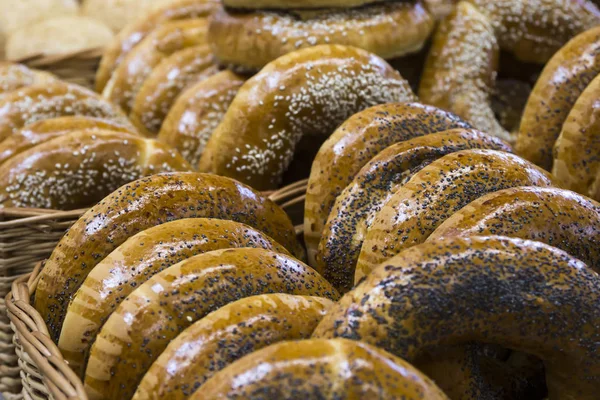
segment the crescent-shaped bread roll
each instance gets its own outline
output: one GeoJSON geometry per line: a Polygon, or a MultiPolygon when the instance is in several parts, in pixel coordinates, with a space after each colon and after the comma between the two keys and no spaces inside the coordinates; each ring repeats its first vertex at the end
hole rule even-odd
{"type": "Polygon", "coordinates": [[[166,58],[178,51],[186,48],[206,44],[206,36],[209,25],[205,17],[185,20],[168,22],[158,27],[133,49],[115,70],[102,93],[103,97],[118,105],[127,113],[131,112],[136,95],[154,68],[160,64],[166,58]]]}
{"type": "MultiPolygon", "coordinates": [[[[600,354],[597,349],[600,333],[595,327],[600,319],[600,276],[583,263],[562,251],[539,242],[499,237],[444,238],[415,246],[384,262],[358,286],[348,293],[328,312],[315,331],[314,337],[325,338],[339,337],[357,339],[376,345],[421,367],[416,361],[423,352],[442,345],[463,345],[473,341],[496,344],[535,355],[544,361],[549,399],[570,399],[591,400],[597,398],[600,372],[600,354]]],[[[429,375],[436,381],[438,376],[429,375]]]]}
{"type": "Polygon", "coordinates": [[[404,249],[423,242],[442,223],[453,214],[472,201],[488,193],[517,186],[551,186],[553,182],[549,174],[540,168],[512,154],[493,150],[475,149],[461,151],[447,155],[433,162],[418,172],[392,196],[376,215],[363,243],[356,268],[355,283],[359,281],[382,262],[394,256],[404,249]]]}
{"type": "Polygon", "coordinates": [[[375,399],[384,400],[444,400],[448,399],[435,383],[410,364],[399,358],[376,347],[361,342],[343,339],[331,340],[313,339],[295,342],[291,341],[275,344],[244,357],[218,373],[197,391],[190,399],[195,400],[204,400],[247,399],[251,398],[270,399],[303,400],[307,399],[336,400],[340,399],[349,400],[375,399]]]}
{"type": "Polygon", "coordinates": [[[420,136],[452,129],[468,129],[472,127],[455,115],[437,108],[417,103],[396,103],[378,105],[357,113],[344,122],[322,145],[313,162],[307,189],[304,222],[304,237],[307,248],[309,264],[314,267],[318,244],[327,219],[337,197],[361,169],[365,165],[381,151],[395,143],[402,142],[420,136]]]}
{"type": "Polygon", "coordinates": [[[241,299],[222,307],[196,322],[171,342],[146,373],[132,400],[164,399],[179,400],[187,399],[213,375],[231,363],[246,355],[275,343],[290,340],[308,339],[327,310],[334,303],[330,300],[320,297],[301,296],[285,294],[264,294],[241,299]]]}
{"type": "Polygon", "coordinates": [[[55,82],[58,79],[50,73],[31,69],[21,64],[17,64],[6,62],[0,62],[0,99],[6,94],[14,90],[29,86],[55,82]]]}
{"type": "Polygon", "coordinates": [[[303,137],[316,137],[312,141],[318,144],[331,134],[337,126],[354,113],[376,104],[398,101],[408,101],[416,99],[408,83],[382,59],[363,50],[351,47],[335,45],[321,45],[292,52],[270,63],[242,86],[229,108],[223,120],[209,140],[200,160],[199,170],[232,177],[261,190],[276,188],[280,183],[283,175],[293,159],[295,147],[303,137]]]}
{"type": "Polygon", "coordinates": [[[80,86],[57,81],[56,82],[26,87],[12,92],[0,98],[0,141],[2,141],[25,126],[41,120],[65,116],[87,116],[112,120],[125,125],[131,123],[118,107],[102,98],[95,93],[80,86]]]}
{"type": "Polygon", "coordinates": [[[101,94],[114,71],[137,44],[141,42],[146,36],[159,26],[170,21],[207,17],[219,6],[219,0],[173,0],[168,3],[156,9],[139,19],[125,26],[117,35],[106,47],[103,53],[101,61],[96,74],[95,87],[97,92],[101,94]]]}
{"type": "Polygon", "coordinates": [[[83,376],[85,361],[98,332],[111,314],[123,300],[137,287],[145,282],[157,273],[187,258],[213,250],[243,247],[259,247],[287,254],[287,250],[259,231],[247,225],[237,222],[225,220],[200,218],[190,218],[170,222],[147,229],[131,237],[111,253],[92,270],[70,302],[58,343],[61,352],[73,371],[83,376]]]}
{"type": "Polygon", "coordinates": [[[340,291],[344,293],[351,289],[354,283],[354,270],[364,238],[377,213],[387,202],[413,175],[432,162],[446,155],[460,150],[481,148],[506,151],[511,152],[510,147],[499,139],[475,130],[456,129],[418,137],[395,144],[385,149],[375,157],[357,173],[354,179],[338,197],[328,219],[320,241],[316,260],[317,270],[340,291]]]}
{"type": "Polygon", "coordinates": [[[198,173],[173,173],[155,175],[132,182],[116,190],[85,213],[62,238],[42,269],[35,296],[35,307],[45,321],[54,340],[58,339],[68,304],[91,270],[109,254],[130,237],[143,230],[177,219],[205,217],[232,220],[244,223],[260,230],[284,246],[295,255],[302,256],[302,250],[296,240],[294,228],[289,218],[282,209],[266,197],[247,186],[228,178],[198,173]]]}
{"type": "Polygon", "coordinates": [[[578,98],[565,121],[561,132],[554,146],[554,162],[552,172],[563,186],[570,189],[587,195],[600,202],[600,161],[597,157],[600,153],[600,104],[597,99],[600,92],[600,73],[591,82],[578,98]]]}
{"type": "Polygon", "coordinates": [[[208,45],[200,45],[181,50],[166,58],[157,66],[152,71],[139,90],[134,100],[130,118],[139,130],[149,136],[157,136],[165,117],[182,91],[197,82],[201,81],[218,72],[218,68],[214,63],[214,57],[208,45]]]}
{"type": "Polygon", "coordinates": [[[123,123],[106,119],[80,116],[68,116],[42,120],[28,125],[15,132],[4,140],[0,142],[0,164],[12,157],[37,145],[58,137],[63,136],[70,132],[80,130],[109,130],[115,132],[123,132],[133,135],[137,135],[135,128],[129,123],[123,123]]]}
{"type": "Polygon", "coordinates": [[[516,142],[515,149],[518,154],[548,170],[552,169],[553,153],[553,147],[563,128],[564,123],[578,98],[595,76],[600,73],[600,27],[596,27],[577,36],[571,40],[550,59],[536,83],[525,108],[516,142]]]}
{"type": "Polygon", "coordinates": [[[443,237],[466,237],[480,235],[497,235],[527,239],[543,242],[558,248],[581,260],[600,273],[600,204],[590,199],[570,191],[556,188],[519,187],[498,191],[481,197],[470,203],[451,216],[432,233],[427,241],[434,241],[443,237]]]}
{"type": "Polygon", "coordinates": [[[111,315],[104,325],[92,347],[85,377],[85,388],[91,400],[101,399],[130,398],[148,369],[174,338],[185,329],[211,312],[227,304],[248,296],[271,293],[282,293],[323,297],[335,300],[339,297],[331,285],[311,268],[288,256],[263,249],[242,248],[213,251],[190,258],[167,269],[152,277],[128,296],[111,315]]]}
{"type": "Polygon", "coordinates": [[[187,89],[178,97],[165,118],[157,139],[177,149],[191,165],[197,166],[201,156],[210,137],[222,120],[239,89],[245,81],[243,77],[228,70],[225,70],[203,80],[187,89]]]}
{"type": "Polygon", "coordinates": [[[0,170],[0,207],[25,207],[68,210],[89,207],[124,184],[155,173],[178,171],[190,171],[194,169],[175,150],[154,140],[144,139],[122,132],[83,130],[69,133],[33,147],[11,158],[2,164],[0,170]]]}

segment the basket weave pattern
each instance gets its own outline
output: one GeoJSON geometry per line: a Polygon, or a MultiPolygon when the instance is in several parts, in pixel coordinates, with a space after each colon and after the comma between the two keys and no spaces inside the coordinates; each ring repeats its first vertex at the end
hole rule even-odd
{"type": "MultiPolygon", "coordinates": [[[[36,288],[43,261],[49,256],[59,240],[65,232],[86,210],[64,212],[32,209],[0,209],[0,309],[6,307],[9,316],[0,315],[0,378],[0,392],[4,391],[6,400],[16,399],[5,392],[14,392],[23,385],[22,398],[27,400],[66,399],[78,399],[87,400],[81,380],[73,373],[64,360],[59,350],[49,337],[48,330],[40,315],[31,304],[31,296],[36,288]]],[[[296,231],[301,237],[302,231],[302,213],[307,181],[305,180],[288,186],[270,194],[269,197],[286,211],[297,226],[296,231]]]]}

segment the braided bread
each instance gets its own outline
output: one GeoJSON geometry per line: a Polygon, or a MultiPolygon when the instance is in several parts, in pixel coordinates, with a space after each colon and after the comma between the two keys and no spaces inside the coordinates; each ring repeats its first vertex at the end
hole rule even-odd
{"type": "Polygon", "coordinates": [[[125,115],[115,106],[91,91],[79,86],[58,81],[53,83],[31,86],[13,91],[0,98],[0,141],[2,141],[25,126],[38,121],[63,116],[75,115],[109,119],[124,124],[130,124],[125,115]]]}
{"type": "Polygon", "coordinates": [[[126,133],[94,130],[82,130],[69,133],[40,144],[13,157],[2,164],[0,175],[0,207],[26,207],[56,209],[77,209],[92,205],[123,184],[155,173],[177,171],[191,171],[192,167],[175,151],[167,146],[156,141],[143,139],[126,133]]]}
{"type": "Polygon", "coordinates": [[[218,0],[174,0],[157,9],[135,22],[130,24],[123,28],[111,43],[105,49],[99,66],[96,75],[95,83],[97,92],[101,93],[106,85],[115,69],[119,66],[132,49],[157,27],[171,21],[205,17],[211,14],[218,6],[218,0]]]}
{"type": "Polygon", "coordinates": [[[498,2],[483,0],[469,0],[460,2],[454,11],[444,20],[436,33],[420,84],[419,95],[422,101],[454,112],[472,123],[476,128],[511,142],[516,139],[516,135],[506,131],[496,119],[490,105],[490,99],[498,65],[499,49],[512,53],[520,60],[541,63],[546,62],[554,52],[575,35],[600,23],[600,10],[588,0],[575,1],[547,0],[509,0],[498,2]]]}
{"type": "Polygon", "coordinates": [[[233,99],[244,82],[244,78],[230,71],[225,70],[203,80],[192,86],[181,94],[175,101],[164,121],[157,139],[174,147],[193,165],[198,165],[201,156],[207,143],[213,132],[222,120],[233,99]]]}
{"type": "Polygon", "coordinates": [[[86,369],[85,388],[91,399],[131,398],[144,374],[166,347],[180,332],[215,309],[242,298],[254,295],[270,293],[282,293],[325,297],[334,300],[339,297],[329,283],[309,267],[290,257],[262,249],[243,248],[237,249],[217,250],[190,258],[155,275],[130,294],[109,317],[92,346],[90,358],[86,369]]]}
{"type": "Polygon", "coordinates": [[[353,180],[337,198],[323,231],[318,250],[315,268],[342,293],[352,289],[354,270],[364,238],[376,214],[402,185],[409,181],[412,176],[433,161],[447,154],[466,149],[484,148],[497,150],[510,151],[510,147],[497,139],[477,131],[458,129],[423,136],[395,144],[385,149],[376,156],[358,172],[353,180]]]}
{"type": "Polygon", "coordinates": [[[454,129],[469,129],[470,125],[454,115],[436,108],[416,103],[379,105],[355,114],[340,126],[322,145],[313,162],[307,189],[304,222],[304,237],[308,252],[309,265],[315,266],[317,249],[326,221],[337,197],[347,185],[351,183],[357,173],[376,155],[390,145],[428,134],[454,129]]]}
{"type": "Polygon", "coordinates": [[[597,350],[600,332],[595,326],[600,318],[600,277],[582,262],[559,250],[538,242],[496,237],[473,237],[437,240],[410,248],[382,264],[360,284],[331,309],[318,326],[313,336],[321,338],[345,337],[374,344],[419,366],[418,355],[436,346],[465,344],[470,341],[493,343],[533,354],[543,360],[550,399],[596,399],[600,382],[600,354],[597,350]]]}
{"type": "Polygon", "coordinates": [[[235,220],[259,229],[295,254],[302,257],[302,251],[296,240],[294,229],[287,215],[274,203],[248,187],[228,178],[196,173],[157,174],[132,182],[118,189],[84,214],[63,237],[41,271],[35,298],[35,306],[44,319],[54,340],[58,338],[71,296],[77,291],[91,270],[109,254],[134,234],[154,226],[178,219],[203,217],[235,220]]]}
{"type": "Polygon", "coordinates": [[[309,338],[326,311],[333,304],[330,300],[319,297],[298,296],[285,294],[266,294],[244,298],[222,307],[196,322],[171,342],[150,368],[142,380],[133,398],[135,400],[168,398],[172,400],[181,400],[186,399],[207,380],[224,367],[242,357],[277,342],[309,338]],[[176,365],[176,371],[171,367],[176,365]]]}
{"type": "Polygon", "coordinates": [[[123,132],[133,135],[137,135],[134,127],[130,124],[98,118],[78,116],[68,116],[42,120],[28,125],[12,134],[7,138],[0,142],[0,164],[12,157],[37,145],[76,130],[107,130],[115,132],[123,132]]]}
{"type": "Polygon", "coordinates": [[[491,150],[465,150],[449,154],[433,162],[418,172],[392,196],[377,214],[365,237],[356,267],[355,282],[359,281],[383,261],[397,254],[403,249],[424,242],[437,227],[454,213],[472,201],[488,193],[516,186],[551,186],[553,182],[547,172],[520,158],[508,153],[491,150]]]}
{"type": "Polygon", "coordinates": [[[382,350],[364,343],[342,339],[332,340],[319,340],[313,339],[297,342],[284,342],[270,346],[244,357],[215,375],[192,396],[193,400],[212,399],[216,400],[233,399],[273,399],[304,400],[312,398],[327,400],[347,399],[356,400],[369,398],[387,400],[443,400],[448,399],[433,382],[410,364],[382,350]]]}
{"type": "Polygon", "coordinates": [[[316,137],[311,141],[319,143],[350,115],[367,107],[381,103],[413,100],[414,96],[407,82],[383,60],[376,56],[356,48],[334,45],[321,45],[293,52],[272,62],[244,84],[234,99],[223,120],[209,140],[200,160],[199,170],[232,177],[261,190],[275,188],[280,183],[283,174],[292,161],[295,147],[303,137],[316,137]]]}

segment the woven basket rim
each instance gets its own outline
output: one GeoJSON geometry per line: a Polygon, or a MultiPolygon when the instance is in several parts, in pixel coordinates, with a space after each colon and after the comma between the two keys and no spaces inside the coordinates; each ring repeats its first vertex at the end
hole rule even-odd
{"type": "MultiPolygon", "coordinates": [[[[8,315],[13,330],[24,351],[39,370],[44,384],[52,397],[57,400],[88,399],[82,380],[71,370],[57,346],[50,338],[48,329],[43,319],[31,303],[31,296],[35,291],[44,262],[36,263],[33,272],[19,277],[12,283],[11,290],[5,298],[8,315]]],[[[0,210],[0,218],[9,217],[17,219],[0,222],[0,228],[17,226],[21,224],[39,223],[47,220],[66,219],[78,217],[87,210],[62,211],[54,210],[7,208],[0,210]]],[[[305,197],[308,179],[304,179],[270,193],[263,192],[270,199],[278,204],[283,208],[301,203],[305,197]]],[[[296,233],[300,236],[303,231],[303,224],[295,226],[296,233]]]]}

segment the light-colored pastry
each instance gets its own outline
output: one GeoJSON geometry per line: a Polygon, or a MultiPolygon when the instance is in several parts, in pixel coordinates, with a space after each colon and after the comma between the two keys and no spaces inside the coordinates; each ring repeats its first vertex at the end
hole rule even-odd
{"type": "Polygon", "coordinates": [[[173,0],[83,0],[81,10],[82,14],[102,22],[115,32],[121,31],[127,24],[137,20],[150,12],[155,8],[164,5],[169,4],[173,0]]]}
{"type": "Polygon", "coordinates": [[[79,116],[69,116],[42,120],[25,126],[0,142],[0,164],[12,157],[37,145],[77,130],[107,130],[115,132],[124,132],[133,135],[138,135],[135,129],[130,123],[113,121],[107,119],[79,116]]]}
{"type": "MultiPolygon", "coordinates": [[[[600,333],[595,327],[600,319],[600,277],[582,262],[562,251],[539,242],[500,237],[442,238],[410,248],[382,264],[359,285],[343,297],[327,314],[316,329],[314,336],[321,338],[339,337],[357,339],[376,345],[423,368],[427,366],[417,362],[419,355],[432,348],[478,342],[496,344],[535,355],[544,361],[549,400],[567,399],[596,400],[600,384],[600,354],[597,350],[600,333]]],[[[451,374],[452,370],[439,370],[442,375],[451,374]]],[[[438,376],[429,374],[437,383],[438,376]]]]}
{"type": "Polygon", "coordinates": [[[57,78],[53,75],[47,72],[30,69],[24,65],[7,62],[0,62],[0,98],[14,90],[29,86],[41,84],[53,83],[57,78]]]}
{"type": "Polygon", "coordinates": [[[32,86],[13,91],[0,99],[0,142],[4,140],[27,125],[43,120],[65,116],[87,116],[108,119],[126,125],[130,125],[129,121],[119,108],[93,92],[80,86],[57,81],[57,82],[32,86]]]}
{"type": "Polygon", "coordinates": [[[208,45],[200,45],[181,50],[166,58],[154,68],[139,90],[135,98],[130,116],[132,121],[141,132],[149,136],[157,135],[167,114],[182,91],[197,82],[201,81],[218,72],[218,68],[214,63],[214,58],[208,45]]]}
{"type": "Polygon", "coordinates": [[[522,186],[551,186],[553,182],[549,173],[523,159],[511,154],[494,150],[474,149],[451,153],[433,162],[418,172],[392,196],[376,215],[363,243],[356,268],[355,284],[382,262],[394,256],[404,249],[424,242],[430,234],[450,216],[472,201],[486,194],[508,188],[522,186]]]}
{"type": "Polygon", "coordinates": [[[168,3],[146,14],[142,17],[124,27],[106,47],[96,74],[96,91],[101,93],[109,80],[114,70],[120,65],[123,60],[132,49],[157,27],[169,21],[205,17],[211,14],[219,4],[219,0],[173,0],[168,3]]]}
{"type": "Polygon", "coordinates": [[[376,156],[358,172],[353,180],[337,198],[321,237],[316,260],[316,269],[343,294],[351,289],[354,283],[354,270],[364,238],[377,213],[387,202],[413,175],[432,162],[448,154],[467,149],[487,149],[511,151],[510,147],[499,139],[475,130],[456,129],[418,137],[395,144],[385,149],[376,156]]]}
{"type": "Polygon", "coordinates": [[[60,350],[71,368],[78,374],[83,376],[85,361],[100,329],[117,306],[137,287],[145,282],[157,273],[177,263],[193,256],[218,249],[252,247],[268,249],[280,253],[289,254],[286,249],[259,231],[247,225],[237,222],[225,220],[201,218],[187,218],[173,221],[144,230],[128,239],[98,264],[92,270],[70,302],[58,343],[60,350]]]}
{"type": "Polygon", "coordinates": [[[335,301],[339,296],[327,281],[309,267],[291,257],[263,249],[242,248],[213,251],[190,258],[159,273],[133,291],[115,310],[104,325],[92,347],[85,378],[85,388],[91,400],[122,398],[127,399],[133,395],[145,373],[173,339],[185,329],[211,312],[236,300],[255,295],[271,293],[282,293],[324,297],[335,301]]]}
{"type": "Polygon", "coordinates": [[[37,145],[10,158],[0,166],[0,207],[25,207],[67,210],[89,207],[124,184],[155,173],[177,171],[190,171],[194,169],[172,148],[155,140],[143,139],[129,133],[94,130],[74,131],[37,145]]]}
{"type": "Polygon", "coordinates": [[[64,16],[77,15],[79,6],[77,0],[2,0],[0,3],[0,59],[4,59],[4,52],[7,38],[10,33],[24,27],[33,25],[41,20],[64,16]]]}
{"type": "Polygon", "coordinates": [[[291,340],[308,339],[326,312],[333,304],[331,300],[320,297],[301,296],[285,294],[264,294],[241,299],[220,308],[193,324],[171,342],[146,373],[132,400],[164,399],[179,400],[187,399],[213,375],[231,363],[246,355],[275,343],[291,340]]]}
{"type": "Polygon", "coordinates": [[[337,197],[352,181],[357,173],[374,157],[381,151],[394,144],[429,134],[454,129],[468,129],[472,127],[453,114],[433,107],[416,103],[403,103],[401,104],[382,104],[357,113],[340,125],[321,147],[313,162],[307,189],[304,217],[304,238],[307,248],[309,264],[315,268],[317,248],[327,219],[337,197]]]}
{"type": "Polygon", "coordinates": [[[421,0],[406,2],[390,2],[354,9],[288,10],[284,13],[261,10],[250,12],[238,12],[234,10],[221,8],[212,18],[209,33],[209,38],[216,57],[221,64],[251,71],[259,70],[270,62],[286,54],[304,48],[324,44],[338,44],[360,48],[386,59],[391,59],[419,51],[429,37],[435,25],[434,17],[427,11],[421,0]]]}
{"type": "Polygon", "coordinates": [[[25,26],[11,33],[8,37],[6,45],[6,58],[15,60],[37,55],[49,55],[70,53],[89,49],[100,48],[108,44],[114,36],[110,28],[94,19],[81,16],[65,16],[49,19],[25,26]]]}
{"type": "Polygon", "coordinates": [[[408,83],[382,59],[363,50],[351,47],[336,45],[321,45],[292,52],[272,62],[244,84],[234,99],[221,123],[210,138],[200,160],[199,170],[232,177],[261,190],[273,189],[279,185],[283,175],[293,159],[295,147],[303,137],[315,137],[314,144],[320,143],[332,133],[336,127],[353,114],[376,104],[398,101],[410,101],[416,99],[408,83]]]}
{"type": "MultiPolygon", "coordinates": [[[[577,100],[588,85],[600,72],[600,26],[589,30],[577,36],[571,40],[552,57],[545,67],[536,84],[528,100],[521,123],[515,148],[518,154],[550,171],[553,163],[553,148],[567,118],[577,100]]],[[[576,128],[571,122],[569,129],[576,128]]],[[[586,147],[582,147],[577,150],[582,151],[586,147]]]]}
{"type": "Polygon", "coordinates": [[[247,399],[251,398],[299,400],[308,399],[333,400],[341,399],[348,400],[374,399],[385,400],[447,400],[446,395],[426,376],[407,362],[376,347],[356,341],[343,339],[331,340],[312,339],[298,342],[289,341],[273,345],[244,357],[218,373],[196,392],[190,399],[195,400],[204,400],[247,399]]]}
{"type": "Polygon", "coordinates": [[[239,89],[245,81],[243,77],[228,70],[224,70],[197,83],[186,90],[178,97],[165,118],[157,139],[175,148],[194,166],[198,165],[201,156],[207,143],[213,132],[221,122],[239,89]]]}
{"type": "Polygon", "coordinates": [[[156,67],[164,60],[179,50],[205,44],[208,25],[206,18],[195,18],[184,20],[167,22],[154,30],[131,51],[114,71],[110,79],[103,90],[102,95],[122,108],[126,113],[130,113],[136,95],[152,71],[156,67]]]}
{"type": "Polygon", "coordinates": [[[143,230],[174,220],[186,218],[212,218],[233,220],[247,224],[264,232],[294,254],[302,258],[303,252],[296,239],[293,225],[283,210],[269,199],[249,187],[231,179],[214,175],[195,173],[173,173],[169,174],[159,174],[132,182],[118,189],[89,210],[76,222],[60,241],[42,270],[36,291],[35,306],[45,321],[54,340],[58,339],[68,304],[91,270],[109,254],[130,237],[143,230]]]}
{"type": "Polygon", "coordinates": [[[467,237],[481,235],[498,235],[533,240],[546,243],[563,250],[600,273],[600,204],[590,199],[570,191],[556,188],[518,187],[503,190],[488,194],[470,203],[451,216],[433,232],[427,241],[433,241],[443,237],[467,237]]]}

